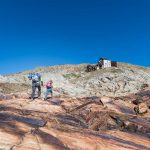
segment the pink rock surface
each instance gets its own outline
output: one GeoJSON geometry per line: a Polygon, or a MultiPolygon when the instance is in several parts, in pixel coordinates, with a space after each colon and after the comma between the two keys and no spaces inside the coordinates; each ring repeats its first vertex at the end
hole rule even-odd
{"type": "Polygon", "coordinates": [[[20,98],[13,99],[8,101],[4,100],[0,101],[0,149],[5,150],[10,150],[8,149],[17,150],[146,150],[150,149],[150,141],[148,137],[150,132],[150,115],[148,111],[146,115],[141,116],[137,115],[133,110],[134,105],[131,100],[130,104],[130,97],[128,97],[128,101],[120,100],[116,100],[106,97],[102,97],[101,99],[105,106],[102,105],[99,100],[100,98],[95,99],[83,98],[74,99],[67,97],[59,97],[46,101],[39,99],[32,101],[28,99],[20,98]]]}

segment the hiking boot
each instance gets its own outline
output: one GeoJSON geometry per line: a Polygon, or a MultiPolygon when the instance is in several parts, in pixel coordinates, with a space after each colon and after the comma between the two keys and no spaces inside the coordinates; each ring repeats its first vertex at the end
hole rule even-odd
{"type": "Polygon", "coordinates": [[[34,102],[35,98],[30,98],[32,102],[33,100],[34,102]]]}
{"type": "Polygon", "coordinates": [[[42,97],[40,96],[36,99],[42,99],[42,97]]]}

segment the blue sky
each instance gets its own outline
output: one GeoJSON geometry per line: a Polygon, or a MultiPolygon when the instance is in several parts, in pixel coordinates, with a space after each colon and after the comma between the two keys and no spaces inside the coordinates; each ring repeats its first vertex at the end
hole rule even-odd
{"type": "Polygon", "coordinates": [[[46,66],[64,64],[95,63],[96,63],[99,57],[106,57],[113,60],[131,63],[144,66],[150,66],[149,58],[150,54],[150,0],[73,0],[1,0],[0,3],[0,74],[5,74],[12,73],[34,68],[40,66],[46,66]]]}

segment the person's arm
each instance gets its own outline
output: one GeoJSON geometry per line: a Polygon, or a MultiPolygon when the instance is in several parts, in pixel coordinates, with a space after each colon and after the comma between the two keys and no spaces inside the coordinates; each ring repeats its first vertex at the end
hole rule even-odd
{"type": "Polygon", "coordinates": [[[47,85],[48,84],[43,84],[43,87],[46,87],[47,85]]]}
{"type": "Polygon", "coordinates": [[[28,77],[29,80],[32,80],[32,74],[29,74],[28,77]]]}
{"type": "Polygon", "coordinates": [[[44,81],[43,83],[43,87],[47,87],[47,83],[44,84],[44,81]]]}
{"type": "Polygon", "coordinates": [[[43,85],[43,81],[41,79],[41,74],[39,74],[38,78],[39,76],[39,81],[41,84],[42,87],[43,85]]]}
{"type": "Polygon", "coordinates": [[[39,73],[39,81],[41,81],[41,75],[39,73]]]}

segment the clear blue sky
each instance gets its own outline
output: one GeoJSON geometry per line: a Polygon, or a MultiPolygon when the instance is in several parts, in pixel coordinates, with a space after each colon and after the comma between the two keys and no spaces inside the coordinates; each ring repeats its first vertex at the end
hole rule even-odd
{"type": "Polygon", "coordinates": [[[0,3],[0,74],[6,74],[20,71],[34,68],[40,66],[44,66],[64,64],[93,63],[96,63],[99,57],[106,57],[113,60],[146,66],[150,67],[150,0],[1,0],[0,3]]]}

